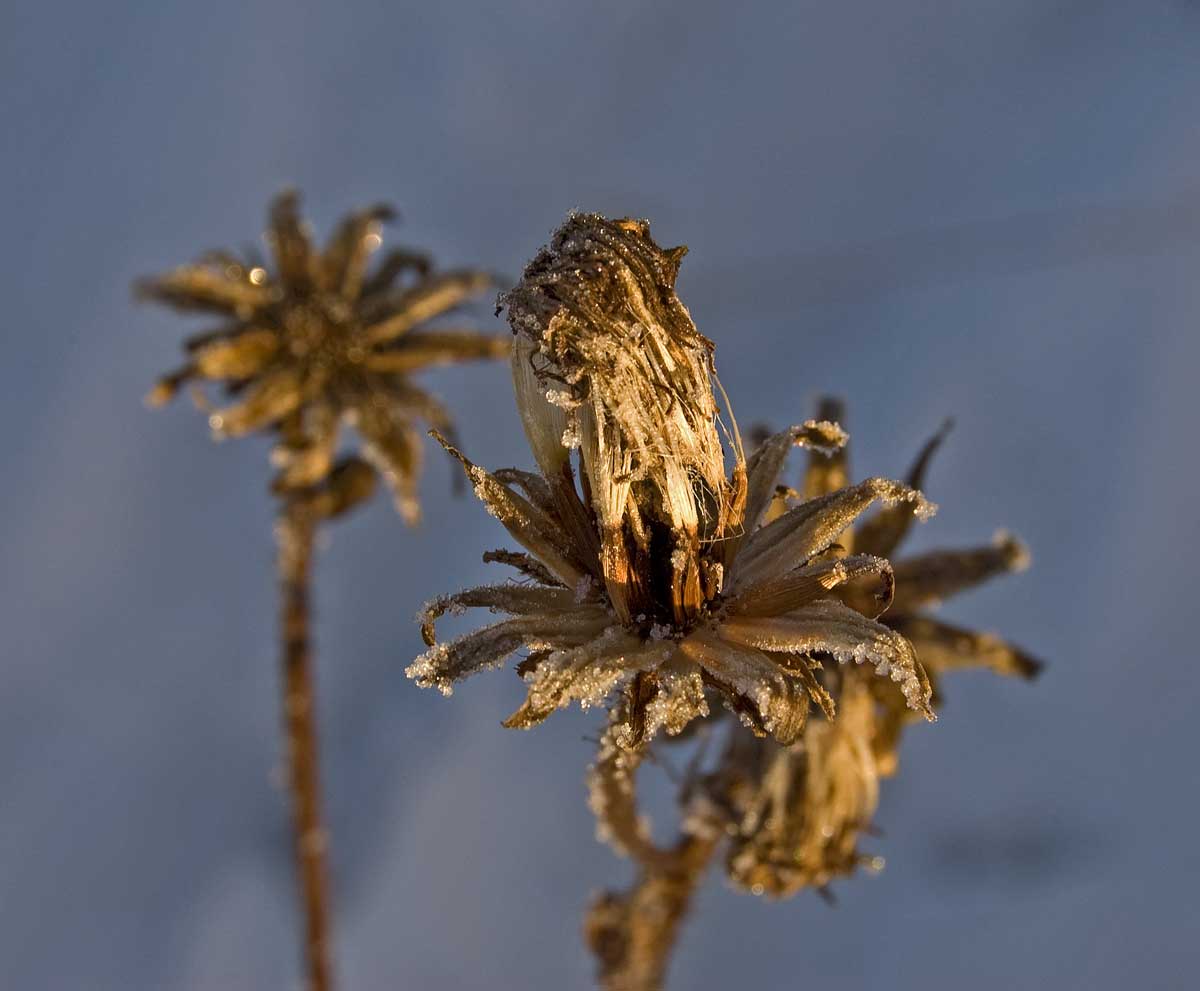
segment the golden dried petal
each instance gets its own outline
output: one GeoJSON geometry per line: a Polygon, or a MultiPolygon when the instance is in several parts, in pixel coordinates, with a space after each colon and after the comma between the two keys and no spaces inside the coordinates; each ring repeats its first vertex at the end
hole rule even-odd
{"type": "Polygon", "coordinates": [[[892,598],[894,583],[892,567],[887,560],[869,555],[855,555],[849,557],[821,562],[803,567],[745,589],[731,599],[728,607],[731,615],[770,616],[783,614],[822,598],[828,598],[831,590],[860,578],[873,575],[879,577],[879,587],[874,596],[865,595],[877,607],[870,615],[877,616],[886,609],[892,598]]]}
{"type": "MultiPolygon", "coordinates": [[[[914,515],[910,504],[900,503],[883,509],[860,525],[855,535],[857,549],[889,558],[900,544],[910,528],[914,515]]],[[[906,477],[907,482],[913,489],[922,489],[926,473],[932,458],[952,428],[954,422],[948,419],[923,446],[906,477]]]]}
{"type": "Polygon", "coordinates": [[[810,656],[828,653],[841,664],[871,664],[879,677],[889,677],[896,683],[910,706],[931,721],[936,718],[930,705],[931,689],[927,676],[918,662],[912,646],[905,638],[888,627],[869,619],[840,601],[826,598],[783,616],[767,617],[730,617],[720,625],[720,635],[725,640],[761,650],[810,656]]]}
{"type": "Polygon", "coordinates": [[[351,407],[352,423],[364,442],[364,453],[383,477],[392,493],[396,508],[405,522],[412,525],[420,520],[420,506],[418,496],[418,482],[422,459],[422,438],[410,419],[403,415],[390,401],[391,396],[381,393],[369,393],[351,407]]]}
{"type": "Polygon", "coordinates": [[[188,364],[160,378],[145,398],[145,403],[151,407],[159,407],[171,401],[182,386],[195,377],[196,373],[194,366],[188,364]]]}
{"type": "Polygon", "coordinates": [[[554,651],[540,660],[534,669],[524,676],[529,687],[527,698],[518,710],[502,724],[509,728],[532,728],[558,709],[578,700],[585,709],[602,703],[612,692],[639,671],[652,669],[665,662],[673,652],[674,645],[668,642],[644,642],[617,626],[611,626],[594,640],[578,647],[554,651]]]}
{"type": "Polygon", "coordinates": [[[589,608],[562,614],[520,616],[493,624],[453,640],[435,644],[406,668],[406,675],[422,687],[435,687],[445,695],[452,695],[453,683],[479,671],[499,666],[507,657],[519,648],[554,649],[581,645],[596,637],[611,620],[601,611],[589,608]]]}
{"type": "Polygon", "coordinates": [[[249,327],[234,335],[213,340],[196,348],[192,353],[193,362],[200,376],[211,379],[246,379],[260,374],[279,351],[279,336],[275,331],[263,328],[249,327]]]}
{"type": "Polygon", "coordinates": [[[339,436],[340,418],[337,410],[329,403],[317,402],[299,412],[299,421],[295,431],[283,431],[283,437],[272,453],[272,461],[280,469],[272,484],[273,491],[280,492],[314,485],[327,476],[332,466],[339,436]]]}
{"type": "Polygon", "coordinates": [[[903,635],[911,641],[922,663],[931,673],[970,668],[989,669],[999,674],[1031,679],[1039,674],[1045,664],[991,633],[966,630],[925,616],[899,617],[893,625],[903,635]]]}
{"type": "Polygon", "coordinates": [[[562,582],[535,558],[528,554],[504,550],[492,550],[484,553],[482,558],[485,563],[494,562],[509,565],[528,577],[541,584],[549,586],[561,586],[562,582]]]}
{"type": "Polygon", "coordinates": [[[316,519],[330,519],[343,515],[369,499],[374,493],[377,481],[377,473],[365,460],[355,457],[349,457],[341,461],[323,482],[315,487],[291,494],[290,498],[306,505],[310,514],[316,519]]]}
{"type": "Polygon", "coordinates": [[[780,743],[786,745],[795,741],[803,729],[807,717],[809,702],[806,692],[794,683],[792,676],[753,645],[733,641],[725,635],[724,626],[717,633],[702,627],[695,630],[680,642],[679,653],[703,668],[725,695],[743,699],[753,707],[763,731],[772,735],[780,743]]]}
{"type": "Polygon", "coordinates": [[[312,243],[310,235],[299,215],[299,194],[294,190],[286,190],[275,198],[270,207],[267,240],[274,256],[279,279],[289,291],[308,292],[317,285],[319,276],[319,260],[312,243]]]}
{"type": "Polygon", "coordinates": [[[484,469],[474,464],[434,430],[432,434],[446,450],[461,462],[477,496],[518,542],[535,556],[569,588],[575,589],[591,579],[578,563],[570,548],[563,546],[561,529],[551,517],[484,469]]]}
{"type": "Polygon", "coordinates": [[[136,298],[163,303],[183,311],[212,312],[246,318],[274,300],[274,290],[267,285],[253,283],[243,274],[231,275],[227,268],[204,264],[182,265],[163,275],[141,279],[134,284],[136,298]]]}
{"type": "Polygon", "coordinates": [[[436,620],[448,612],[457,616],[468,608],[486,608],[492,611],[517,615],[568,612],[578,605],[573,592],[562,588],[548,588],[507,584],[472,588],[455,593],[440,596],[426,603],[418,615],[423,639],[429,647],[436,643],[436,620]]]}
{"type": "Polygon", "coordinates": [[[336,293],[348,300],[356,300],[362,289],[364,277],[371,254],[380,246],[382,225],[396,217],[395,211],[388,204],[378,204],[367,209],[350,214],[340,224],[330,239],[320,259],[321,282],[325,289],[336,293]]]}
{"type": "Polygon", "coordinates": [[[431,276],[416,286],[372,301],[371,305],[363,315],[368,324],[364,332],[364,340],[371,345],[379,345],[395,339],[420,324],[455,308],[472,298],[494,287],[496,280],[489,274],[471,270],[458,270],[431,276]]]}
{"type": "Polygon", "coordinates": [[[237,403],[217,410],[209,417],[210,426],[217,435],[233,437],[272,425],[299,408],[306,399],[311,386],[304,381],[302,370],[295,365],[284,365],[251,382],[237,403]]]}
{"type": "Polygon", "coordinates": [[[439,330],[435,331],[413,331],[403,336],[391,347],[370,352],[365,361],[366,367],[376,371],[406,373],[429,367],[473,360],[505,358],[509,355],[510,339],[464,330],[439,330]]]}
{"type": "Polygon", "coordinates": [[[416,273],[421,278],[427,277],[433,267],[431,258],[427,254],[403,248],[388,250],[373,273],[364,280],[359,297],[366,300],[388,292],[400,276],[409,271],[416,273]]]}
{"type": "Polygon", "coordinates": [[[997,533],[992,545],[967,550],[933,552],[905,559],[895,565],[896,594],[892,609],[898,614],[909,614],[925,606],[935,604],[999,574],[1024,570],[1029,565],[1029,552],[1021,541],[1009,533],[1002,531],[997,533]]]}
{"type": "Polygon", "coordinates": [[[744,523],[746,534],[751,533],[757,528],[776,490],[776,485],[789,453],[793,447],[804,447],[828,454],[843,447],[848,437],[838,424],[828,421],[809,420],[804,423],[767,437],[747,460],[748,492],[744,523]]]}
{"type": "Polygon", "coordinates": [[[736,591],[784,574],[828,549],[847,528],[877,499],[886,503],[909,502],[915,505],[917,514],[927,518],[936,510],[920,493],[897,482],[879,478],[872,478],[832,494],[808,500],[752,534],[733,563],[732,588],[736,591]]]}

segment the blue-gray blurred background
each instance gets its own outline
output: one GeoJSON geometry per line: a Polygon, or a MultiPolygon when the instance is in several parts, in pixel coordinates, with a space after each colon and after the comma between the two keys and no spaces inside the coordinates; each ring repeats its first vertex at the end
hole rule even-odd
{"type": "MultiPolygon", "coordinates": [[[[879,813],[884,873],[837,884],[834,909],[811,894],[777,905],[734,893],[714,874],[685,933],[674,973],[676,988],[1180,988],[1200,963],[1195,607],[1200,217],[1200,8],[1182,0],[858,0],[776,3],[218,3],[4,4],[0,19],[0,277],[4,304],[0,468],[0,987],[16,989],[251,989],[287,987],[298,978],[286,813],[271,772],[278,760],[271,519],[264,443],[214,444],[186,401],[152,415],[139,402],[157,373],[174,364],[185,322],[130,303],[129,281],[214,247],[256,240],[269,196],[295,183],[321,232],[347,208],[393,198],[406,218],[389,240],[431,248],[440,260],[516,273],[570,208],[649,217],[659,241],[691,245],[679,285],[700,328],[718,343],[717,364],[742,424],[801,420],[823,390],[847,397],[858,471],[896,474],[947,414],[958,420],[927,487],[943,512],[918,535],[919,546],[985,541],[1003,525],[1033,545],[1034,568],[950,604],[949,619],[1001,630],[1051,662],[1033,686],[970,673],[952,680],[940,723],[911,732],[879,813]]],[[[581,780],[599,717],[571,710],[530,734],[499,727],[521,694],[512,672],[481,677],[448,699],[416,689],[401,673],[420,645],[411,617],[424,597],[485,579],[480,553],[505,541],[474,500],[450,498],[451,466],[430,451],[424,526],[407,532],[383,499],[333,529],[319,563],[319,677],[343,987],[354,989],[586,988],[592,977],[578,922],[590,891],[629,880],[629,867],[594,841],[581,780]]],[[[430,376],[457,413],[466,449],[484,464],[529,464],[504,371],[482,366],[430,376]]]]}

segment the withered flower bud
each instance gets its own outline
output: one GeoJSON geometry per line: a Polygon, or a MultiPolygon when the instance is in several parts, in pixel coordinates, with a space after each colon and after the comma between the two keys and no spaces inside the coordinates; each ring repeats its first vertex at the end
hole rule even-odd
{"type": "Polygon", "coordinates": [[[591,507],[599,522],[602,572],[613,608],[626,620],[640,612],[654,613],[660,591],[668,593],[674,622],[694,617],[703,600],[700,545],[719,539],[740,523],[737,483],[744,497],[744,473],[732,484],[728,482],[712,384],[712,343],[698,332],[673,287],[685,248],[662,249],[652,240],[646,221],[610,220],[591,213],[570,217],[527,268],[519,285],[502,298],[518,343],[514,353],[517,400],[537,461],[546,473],[561,471],[567,447],[579,447],[591,507]],[[647,558],[657,553],[668,564],[656,575],[647,558]]]}

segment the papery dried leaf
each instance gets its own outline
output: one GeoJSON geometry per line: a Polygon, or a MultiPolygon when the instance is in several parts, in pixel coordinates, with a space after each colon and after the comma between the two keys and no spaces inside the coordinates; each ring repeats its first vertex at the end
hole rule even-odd
{"type": "Polygon", "coordinates": [[[866,688],[853,683],[843,698],[843,710],[836,721],[809,723],[801,745],[776,753],[762,775],[762,790],[748,810],[729,853],[728,869],[731,880],[754,893],[786,898],[805,887],[820,887],[872,860],[858,852],[858,836],[868,826],[878,804],[878,776],[870,744],[874,704],[866,688]]]}

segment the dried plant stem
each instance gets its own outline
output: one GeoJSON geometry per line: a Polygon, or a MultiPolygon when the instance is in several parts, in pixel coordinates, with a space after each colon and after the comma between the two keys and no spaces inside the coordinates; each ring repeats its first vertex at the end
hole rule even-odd
{"type": "Polygon", "coordinates": [[[695,892],[722,837],[715,834],[685,837],[652,866],[643,866],[634,887],[622,893],[604,892],[591,904],[585,924],[585,936],[599,963],[599,981],[606,991],[662,991],[672,953],[695,892]]]}
{"type": "Polygon", "coordinates": [[[304,949],[307,991],[331,991],[333,986],[329,956],[329,900],[325,859],[326,833],[322,825],[319,780],[319,761],[310,634],[310,605],[311,563],[316,522],[310,509],[296,500],[284,503],[278,526],[278,563],[282,604],[281,615],[283,716],[293,821],[297,877],[304,919],[304,949]]]}
{"type": "Polygon", "coordinates": [[[682,833],[672,846],[665,848],[655,845],[637,806],[636,772],[648,753],[645,740],[627,748],[620,745],[620,712],[603,738],[598,759],[592,770],[592,805],[610,839],[639,865],[635,885],[623,892],[604,891],[590,904],[584,923],[585,939],[597,959],[599,984],[607,991],[662,991],[675,945],[694,896],[724,836],[720,824],[693,819],[691,832],[682,833]]]}

